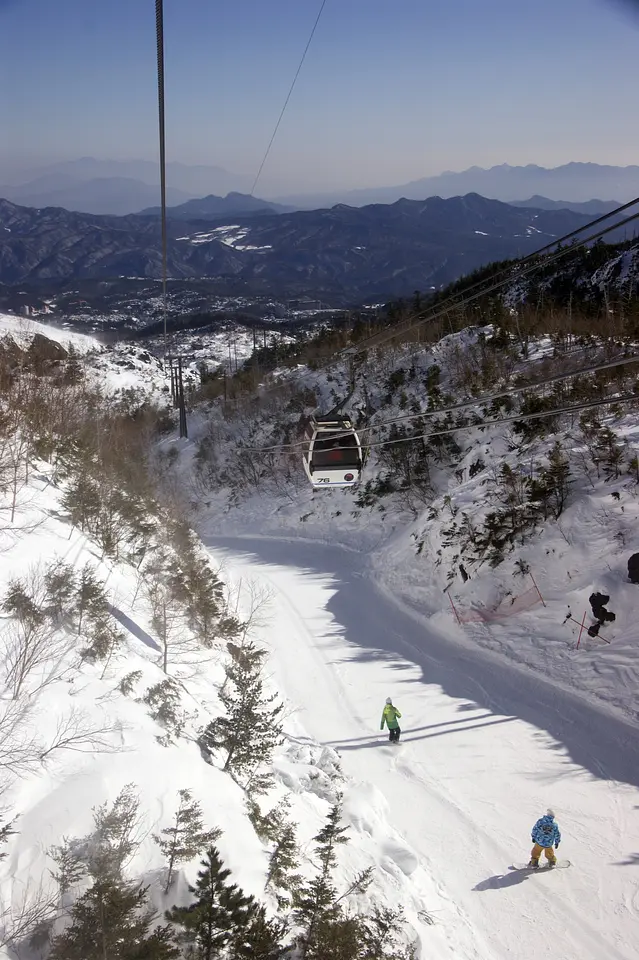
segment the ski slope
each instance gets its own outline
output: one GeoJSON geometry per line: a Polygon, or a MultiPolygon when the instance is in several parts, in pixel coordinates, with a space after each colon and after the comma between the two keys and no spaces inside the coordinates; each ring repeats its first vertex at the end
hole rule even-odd
{"type": "Polygon", "coordinates": [[[636,728],[614,713],[484,649],[445,638],[417,614],[402,608],[370,578],[365,558],[352,551],[306,542],[253,537],[209,537],[206,542],[216,557],[225,560],[225,576],[255,580],[273,590],[272,618],[262,637],[269,644],[277,684],[293,705],[287,733],[300,739],[300,730],[337,750],[352,785],[346,797],[345,814],[353,832],[375,840],[378,869],[394,882],[415,929],[420,908],[429,912],[436,923],[422,938],[422,956],[460,960],[574,960],[632,960],[639,955],[639,746],[636,728]],[[552,804],[564,837],[558,852],[574,864],[568,871],[533,874],[510,869],[530,856],[530,826],[552,804]],[[392,748],[378,729],[382,705],[389,694],[403,714],[401,745],[392,748]],[[385,809],[386,828],[378,813],[385,809]]]}

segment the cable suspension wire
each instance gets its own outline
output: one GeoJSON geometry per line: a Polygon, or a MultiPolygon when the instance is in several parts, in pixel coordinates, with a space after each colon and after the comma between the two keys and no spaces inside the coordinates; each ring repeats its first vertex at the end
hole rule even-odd
{"type": "Polygon", "coordinates": [[[268,157],[285,113],[301,70],[326,4],[327,0],[322,0],[320,8],[303,53],[287,95],[271,137],[261,162],[249,195],[253,196],[258,182],[268,157]]]}
{"type": "MultiPolygon", "coordinates": [[[[349,347],[337,354],[343,358],[358,355],[373,347],[377,347],[420,326],[445,316],[452,307],[462,307],[500,289],[508,284],[520,279],[537,270],[548,266],[557,260],[617,229],[639,219],[638,212],[608,227],[546,257],[540,262],[535,262],[521,270],[518,262],[507,277],[475,292],[456,303],[445,301],[445,306],[440,305],[427,315],[407,318],[412,321],[406,325],[392,328],[384,334],[376,334],[360,342],[354,347],[349,347]]],[[[632,202],[639,203],[639,198],[632,202]]]]}
{"type": "Polygon", "coordinates": [[[157,66],[158,90],[159,138],[160,170],[161,210],[162,275],[163,327],[164,360],[166,366],[167,352],[167,316],[168,312],[167,299],[167,220],[166,197],[165,104],[164,57],[163,0],[155,0],[156,20],[157,66]]]}
{"type": "MultiPolygon", "coordinates": [[[[639,396],[635,394],[621,395],[595,401],[591,401],[568,407],[561,407],[548,411],[544,411],[495,419],[475,424],[469,424],[447,428],[439,431],[427,432],[419,436],[372,442],[364,445],[367,449],[372,448],[386,446],[398,443],[414,442],[421,439],[427,440],[431,437],[441,436],[470,429],[477,428],[481,429],[485,427],[509,423],[517,421],[524,421],[567,414],[606,405],[634,402],[639,402],[639,396]]],[[[338,449],[353,449],[347,447],[338,449]]]]}
{"type": "MultiPolygon", "coordinates": [[[[542,380],[516,387],[510,388],[448,407],[423,411],[417,414],[410,414],[386,420],[361,428],[356,431],[359,436],[399,423],[439,416],[482,405],[500,399],[508,398],[515,395],[576,377],[616,367],[639,362],[639,355],[620,359],[580,369],[542,380]]],[[[309,440],[301,440],[286,444],[276,444],[271,446],[251,449],[257,451],[266,452],[278,449],[292,449],[309,445],[309,440]]],[[[339,439],[350,435],[350,431],[333,434],[333,439],[339,439]]],[[[521,416],[514,419],[522,419],[521,416]]]]}
{"type": "MultiPolygon", "coordinates": [[[[430,432],[425,431],[412,437],[403,437],[362,444],[365,449],[369,449],[403,443],[412,443],[440,436],[471,429],[482,429],[486,427],[549,417],[576,412],[601,406],[634,402],[639,402],[639,394],[627,394],[583,403],[566,407],[562,407],[551,410],[498,418],[477,423],[469,423],[430,432]]],[[[241,447],[241,449],[257,453],[288,449],[301,444],[289,444],[263,448],[241,447]]],[[[335,450],[343,450],[352,451],[353,447],[343,446],[331,448],[335,450]]],[[[303,445],[309,441],[301,441],[303,445]]]]}
{"type": "MultiPolygon", "coordinates": [[[[322,368],[328,370],[365,351],[400,336],[425,323],[433,321],[447,315],[450,309],[463,307],[468,303],[501,288],[519,277],[543,268],[558,259],[620,227],[639,218],[637,213],[584,240],[558,251],[552,258],[537,262],[525,273],[516,274],[521,265],[536,259],[541,251],[529,255],[509,269],[509,274],[504,280],[487,287],[482,286],[485,281],[481,281],[466,289],[465,294],[481,286],[481,291],[470,297],[465,295],[460,299],[451,296],[425,316],[421,312],[407,318],[401,328],[395,327],[380,341],[380,332],[361,341],[355,346],[336,352],[333,359],[322,368]]],[[[561,243],[578,233],[639,202],[639,197],[609,213],[602,216],[549,245],[551,247],[561,243]]],[[[262,396],[287,384],[301,382],[308,378],[308,372],[304,371],[294,378],[284,381],[279,381],[261,389],[258,396],[262,396]]],[[[243,398],[238,398],[227,401],[231,403],[241,403],[243,398]]]]}

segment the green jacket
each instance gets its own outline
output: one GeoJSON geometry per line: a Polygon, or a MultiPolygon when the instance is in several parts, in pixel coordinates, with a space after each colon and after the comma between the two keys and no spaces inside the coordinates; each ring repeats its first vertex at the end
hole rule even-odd
{"type": "Polygon", "coordinates": [[[380,730],[383,730],[385,722],[387,725],[389,730],[395,729],[399,726],[398,722],[398,718],[401,718],[401,713],[395,706],[386,704],[384,708],[380,726],[380,730]]]}

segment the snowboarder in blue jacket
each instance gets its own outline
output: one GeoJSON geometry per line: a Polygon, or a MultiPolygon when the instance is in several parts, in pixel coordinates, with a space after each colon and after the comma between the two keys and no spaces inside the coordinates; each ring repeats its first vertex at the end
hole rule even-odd
{"type": "Polygon", "coordinates": [[[557,861],[553,847],[558,848],[561,838],[561,834],[555,819],[554,811],[549,809],[545,815],[538,819],[531,831],[531,838],[534,845],[531,854],[530,867],[538,869],[540,856],[543,849],[549,867],[554,867],[557,861]]]}

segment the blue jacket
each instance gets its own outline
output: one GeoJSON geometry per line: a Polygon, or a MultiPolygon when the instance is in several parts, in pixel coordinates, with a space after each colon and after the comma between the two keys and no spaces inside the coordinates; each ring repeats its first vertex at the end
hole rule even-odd
{"type": "Polygon", "coordinates": [[[561,838],[561,834],[558,825],[550,815],[544,815],[537,821],[532,829],[531,834],[532,841],[545,848],[559,845],[561,838]]]}

